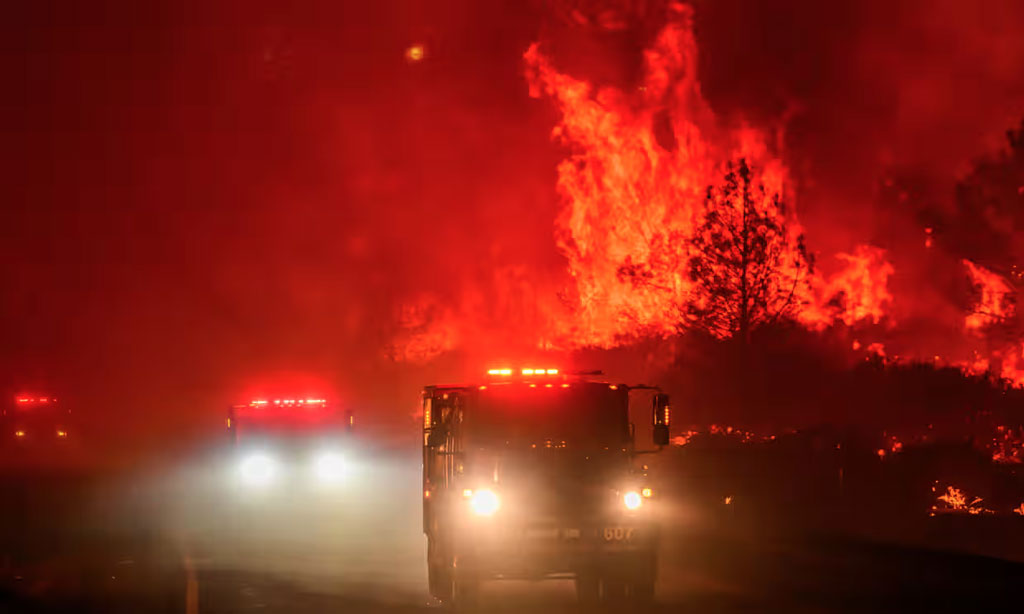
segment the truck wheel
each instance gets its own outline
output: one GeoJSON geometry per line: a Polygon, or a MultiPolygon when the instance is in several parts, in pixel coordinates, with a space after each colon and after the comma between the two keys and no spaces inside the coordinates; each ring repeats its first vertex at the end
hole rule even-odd
{"type": "Polygon", "coordinates": [[[627,583],[620,578],[607,576],[601,581],[602,595],[602,601],[607,606],[618,607],[624,605],[626,601],[627,591],[627,583]]]}
{"type": "Polygon", "coordinates": [[[453,583],[451,562],[444,557],[433,539],[428,539],[428,587],[432,596],[444,603],[449,603],[452,599],[452,591],[453,583]]]}
{"type": "Polygon", "coordinates": [[[453,574],[451,605],[453,609],[459,612],[470,612],[476,610],[479,602],[479,580],[474,577],[460,577],[460,573],[453,574]]]}
{"type": "Polygon", "coordinates": [[[600,579],[596,572],[590,571],[577,572],[575,583],[578,604],[584,608],[589,608],[594,606],[600,601],[600,579]]]}
{"type": "Polygon", "coordinates": [[[656,557],[652,555],[648,558],[645,558],[635,569],[631,577],[629,578],[628,587],[629,596],[632,602],[637,605],[646,605],[652,603],[654,599],[657,562],[656,557]]]}
{"type": "Polygon", "coordinates": [[[654,599],[655,588],[653,579],[645,579],[632,582],[629,586],[630,597],[633,604],[637,606],[645,606],[651,604],[654,599]]]}
{"type": "Polygon", "coordinates": [[[428,583],[430,594],[441,602],[450,602],[452,598],[452,583],[450,571],[441,565],[432,563],[428,565],[428,583]]]}

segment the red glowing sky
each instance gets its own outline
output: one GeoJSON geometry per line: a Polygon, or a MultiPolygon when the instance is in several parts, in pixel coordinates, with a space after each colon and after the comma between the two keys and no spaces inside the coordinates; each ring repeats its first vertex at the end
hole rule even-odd
{"type": "MultiPolygon", "coordinates": [[[[40,389],[75,402],[117,432],[136,432],[141,443],[156,441],[166,432],[193,434],[217,425],[227,404],[257,388],[324,387],[384,422],[406,418],[420,384],[444,377],[453,362],[417,367],[393,362],[392,346],[409,305],[422,305],[424,296],[455,297],[489,319],[458,341],[474,358],[520,336],[512,322],[532,322],[520,307],[545,304],[538,287],[565,281],[566,261],[554,242],[556,166],[566,153],[549,135],[561,118],[551,101],[529,98],[522,52],[538,40],[559,69],[590,82],[628,88],[638,77],[642,51],[658,29],[655,16],[618,31],[590,31],[546,2],[459,2],[315,2],[286,7],[275,2],[23,4],[4,21],[2,65],[8,80],[2,151],[6,178],[0,234],[4,385],[11,390],[40,389]],[[415,42],[425,45],[424,61],[410,63],[404,51],[415,42]]],[[[973,158],[993,148],[1024,112],[1024,45],[1015,26],[1024,21],[1019,3],[901,2],[695,2],[701,88],[710,106],[721,118],[785,127],[785,159],[794,180],[800,216],[816,249],[829,255],[861,244],[919,240],[909,215],[876,207],[877,184],[889,169],[911,169],[950,180],[973,158]]],[[[927,285],[902,278],[896,288],[927,285]]]]}

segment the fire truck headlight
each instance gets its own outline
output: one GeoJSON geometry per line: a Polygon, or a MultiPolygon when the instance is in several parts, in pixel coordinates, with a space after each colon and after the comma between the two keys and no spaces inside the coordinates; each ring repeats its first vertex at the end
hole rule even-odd
{"type": "Polygon", "coordinates": [[[314,468],[315,473],[318,480],[325,483],[335,483],[339,481],[344,477],[345,467],[344,460],[340,454],[333,452],[324,452],[317,457],[315,461],[314,468]]]}
{"type": "Polygon", "coordinates": [[[495,514],[500,507],[500,500],[496,493],[487,489],[482,489],[473,492],[469,502],[470,508],[475,515],[480,516],[491,516],[495,514]]]}
{"type": "Polygon", "coordinates": [[[628,491],[623,497],[623,502],[626,508],[630,510],[635,510],[640,508],[642,504],[642,497],[640,493],[635,491],[628,491]]]}
{"type": "Polygon", "coordinates": [[[276,461],[271,457],[265,454],[260,453],[256,453],[248,456],[243,459],[239,467],[242,480],[246,485],[257,486],[265,486],[270,484],[277,478],[278,468],[276,461]]]}

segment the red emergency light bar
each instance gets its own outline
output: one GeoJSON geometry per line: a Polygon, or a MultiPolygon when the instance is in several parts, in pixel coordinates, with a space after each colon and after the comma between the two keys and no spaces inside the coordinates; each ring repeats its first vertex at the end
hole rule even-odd
{"type": "MultiPolygon", "coordinates": [[[[557,375],[560,371],[556,368],[523,368],[519,371],[521,375],[557,375]]],[[[497,376],[511,376],[513,373],[513,369],[509,368],[494,368],[487,371],[488,375],[497,376]]]]}
{"type": "Polygon", "coordinates": [[[327,403],[327,399],[275,399],[271,400],[263,399],[256,399],[249,402],[249,407],[257,407],[272,406],[279,407],[283,406],[290,407],[294,406],[311,407],[326,407],[327,403]]]}
{"type": "Polygon", "coordinates": [[[58,402],[56,398],[48,397],[15,397],[15,403],[22,406],[35,405],[46,405],[58,402]]]}

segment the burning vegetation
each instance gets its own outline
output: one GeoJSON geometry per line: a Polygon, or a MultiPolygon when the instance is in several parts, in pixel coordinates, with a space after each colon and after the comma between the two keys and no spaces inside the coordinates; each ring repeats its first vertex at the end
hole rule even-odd
{"type": "Polygon", "coordinates": [[[644,53],[643,79],[631,90],[595,86],[558,71],[536,44],[525,53],[532,94],[555,100],[563,116],[553,135],[572,153],[559,165],[557,186],[564,205],[556,220],[556,240],[570,267],[572,320],[562,332],[563,345],[611,347],[645,335],[671,335],[696,329],[719,338],[748,338],[753,329],[790,319],[821,328],[840,321],[852,325],[866,318],[878,323],[891,297],[885,285],[892,270],[882,249],[863,244],[837,259],[847,267],[826,279],[817,272],[793,203],[795,195],[781,153],[781,136],[748,125],[730,126],[718,119],[702,96],[697,73],[697,49],[688,6],[674,5],[668,23],[644,53]]]}
{"type": "MultiPolygon", "coordinates": [[[[1010,133],[1011,154],[986,161],[958,187],[954,216],[970,219],[964,225],[922,209],[918,258],[940,262],[939,253],[960,255],[942,274],[965,279],[961,294],[948,300],[958,311],[963,333],[952,340],[944,310],[927,306],[904,280],[902,289],[892,287],[893,280],[907,275],[890,253],[891,241],[853,243],[847,250],[823,256],[799,218],[801,188],[789,171],[782,121],[766,127],[718,116],[703,95],[697,67],[699,57],[691,7],[678,3],[661,3],[637,17],[649,33],[636,78],[620,82],[590,81],[561,70],[543,42],[531,45],[523,55],[530,95],[555,104],[560,117],[551,135],[566,155],[557,166],[556,190],[561,202],[554,219],[554,242],[566,265],[564,278],[510,264],[447,297],[426,293],[403,306],[390,356],[400,361],[422,362],[480,343],[514,341],[521,351],[625,347],[647,339],[674,339],[697,335],[749,343],[758,330],[797,326],[820,335],[826,347],[839,337],[858,354],[863,347],[888,363],[921,361],[1024,384],[1024,335],[1016,316],[1017,255],[999,229],[1014,226],[1012,205],[991,205],[986,184],[1022,176],[1019,132],[1010,133]],[[980,228],[993,219],[986,231],[1000,251],[973,249],[961,228],[980,228]]],[[[577,9],[567,11],[577,26],[607,30],[607,19],[577,9]]],[[[887,177],[886,190],[898,192],[900,207],[912,201],[912,190],[887,177]]],[[[630,10],[616,14],[614,31],[628,29],[630,10]]],[[[1000,189],[999,195],[1017,199],[1021,194],[1000,189]]]]}
{"type": "MultiPolygon", "coordinates": [[[[991,510],[986,508],[982,505],[983,499],[979,497],[974,497],[968,498],[961,489],[948,485],[945,491],[937,496],[937,503],[932,506],[932,514],[944,512],[947,513],[965,513],[974,515],[983,514],[990,514],[995,513],[991,510]]],[[[937,489],[933,487],[933,493],[937,489]]]]}

